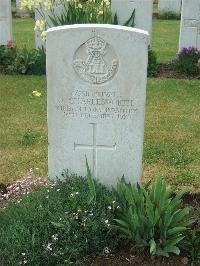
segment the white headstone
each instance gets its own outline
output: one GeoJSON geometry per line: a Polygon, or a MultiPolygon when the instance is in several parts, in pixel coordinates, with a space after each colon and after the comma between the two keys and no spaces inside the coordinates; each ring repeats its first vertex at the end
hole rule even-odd
{"type": "Polygon", "coordinates": [[[113,17],[116,13],[117,14],[118,22],[120,25],[124,25],[124,24],[131,16],[134,9],[135,9],[135,26],[136,28],[144,30],[148,32],[151,37],[152,29],[152,22],[153,4],[153,0],[112,0],[111,4],[113,17]]]}
{"type": "Polygon", "coordinates": [[[49,142],[48,157],[49,175],[51,179],[60,175],[65,168],[84,177],[86,173],[85,154],[94,176],[106,185],[115,185],[117,177],[124,175],[131,183],[140,182],[142,166],[142,160],[144,125],[147,72],[148,50],[149,37],[148,32],[128,27],[98,24],[88,24],[86,25],[74,25],[58,27],[49,29],[47,35],[47,71],[48,93],[48,137],[49,142]]]}
{"type": "Polygon", "coordinates": [[[8,41],[12,39],[12,21],[11,4],[11,0],[0,0],[0,45],[4,45],[7,44],[8,41]]]}
{"type": "Polygon", "coordinates": [[[186,47],[193,46],[197,48],[200,48],[200,0],[183,0],[182,8],[181,21],[181,26],[179,44],[179,50],[181,50],[181,48],[186,47]]]}
{"type": "Polygon", "coordinates": [[[171,12],[177,15],[180,15],[181,13],[181,4],[182,0],[159,0],[158,11],[159,9],[159,15],[161,15],[165,13],[171,12]]]}
{"type": "MultiPolygon", "coordinates": [[[[37,4],[36,6],[35,13],[35,21],[39,20],[43,20],[45,17],[45,19],[47,23],[47,27],[49,28],[54,26],[51,20],[50,20],[49,16],[53,16],[52,15],[51,11],[45,9],[45,7],[39,8],[37,4]]],[[[45,44],[41,37],[41,33],[36,31],[35,34],[35,43],[36,49],[42,47],[40,46],[45,46],[45,44]]],[[[55,14],[59,16],[62,12],[62,4],[61,0],[55,0],[55,14]]],[[[45,1],[43,0],[43,4],[45,1]]]]}

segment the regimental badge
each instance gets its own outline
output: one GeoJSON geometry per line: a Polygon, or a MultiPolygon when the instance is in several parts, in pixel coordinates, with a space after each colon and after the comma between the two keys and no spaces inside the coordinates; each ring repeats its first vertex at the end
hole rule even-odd
{"type": "Polygon", "coordinates": [[[106,82],[113,78],[117,71],[119,63],[116,55],[113,48],[104,40],[98,36],[94,36],[88,40],[78,48],[74,56],[74,60],[73,65],[76,72],[80,78],[92,84],[101,84],[106,82]]]}

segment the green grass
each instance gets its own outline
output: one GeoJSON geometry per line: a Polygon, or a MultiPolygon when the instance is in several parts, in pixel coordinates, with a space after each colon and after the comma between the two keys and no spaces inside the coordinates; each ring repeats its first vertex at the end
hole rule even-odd
{"type": "MultiPolygon", "coordinates": [[[[172,20],[163,20],[153,19],[153,27],[152,44],[152,48],[157,54],[158,62],[163,63],[173,58],[176,54],[178,50],[179,32],[180,25],[180,21],[172,20]]],[[[34,33],[33,29],[34,27],[34,20],[31,18],[14,18],[13,21],[13,25],[14,39],[19,47],[23,47],[25,45],[29,48],[35,48],[34,37],[34,33]]]]}
{"type": "Polygon", "coordinates": [[[28,18],[24,17],[26,18],[14,18],[13,21],[13,38],[16,43],[18,47],[22,48],[26,46],[28,49],[32,49],[35,48],[34,21],[32,18],[28,18]]]}
{"type": "MultiPolygon", "coordinates": [[[[167,181],[178,188],[182,187],[186,187],[191,191],[200,191],[200,165],[199,161],[200,155],[199,139],[200,131],[200,108],[199,104],[200,90],[200,83],[198,81],[163,79],[149,79],[148,85],[144,151],[144,169],[143,180],[145,181],[150,178],[154,178],[159,175],[166,177],[167,181]]],[[[0,165],[0,182],[10,182],[24,175],[32,168],[39,175],[47,178],[47,128],[46,105],[46,86],[45,77],[31,76],[0,76],[1,84],[2,84],[0,102],[1,109],[0,122],[1,126],[0,137],[1,156],[0,165]],[[31,93],[34,89],[42,92],[42,97],[32,97],[31,93]]]]}
{"type": "Polygon", "coordinates": [[[199,142],[200,130],[200,108],[199,104],[200,90],[200,81],[164,79],[150,79],[148,85],[146,120],[145,134],[144,165],[144,175],[145,179],[157,175],[162,175],[166,177],[169,183],[178,187],[185,186],[191,191],[200,189],[200,148],[198,144],[199,142]]]}
{"type": "Polygon", "coordinates": [[[0,168],[0,182],[10,182],[27,173],[30,168],[40,168],[36,171],[38,175],[46,176],[47,168],[47,138],[46,105],[46,86],[45,77],[29,76],[0,76],[1,84],[0,111],[0,121],[1,125],[0,132],[0,149],[1,153],[0,168]],[[42,92],[42,96],[38,98],[31,95],[33,89],[42,92]],[[35,136],[34,141],[29,140],[28,145],[27,144],[27,134],[35,136]]]}
{"type": "Polygon", "coordinates": [[[153,24],[152,45],[152,49],[156,52],[158,61],[158,63],[163,63],[170,60],[174,57],[175,57],[178,51],[179,36],[180,26],[180,21],[178,20],[163,20],[153,19],[153,24]]]}
{"type": "MultiPolygon", "coordinates": [[[[200,109],[199,105],[200,87],[199,81],[176,80],[164,79],[150,79],[148,83],[147,106],[144,151],[144,180],[160,175],[165,176],[170,183],[178,188],[184,186],[188,187],[189,191],[200,190],[200,169],[199,164],[200,152],[198,143],[200,132],[200,119],[199,117],[200,109]]],[[[47,129],[46,106],[46,84],[45,77],[31,76],[4,76],[3,74],[0,78],[2,84],[0,101],[1,111],[0,121],[1,125],[0,134],[0,150],[1,154],[0,167],[0,182],[11,182],[26,174],[31,167],[39,175],[47,178],[47,129]],[[34,89],[42,92],[42,97],[32,97],[31,94],[34,89]]],[[[178,49],[178,45],[179,27],[180,21],[170,21],[153,19],[153,33],[152,48],[156,51],[159,62],[165,62],[175,56],[178,49]]],[[[14,31],[14,38],[19,48],[25,45],[29,48],[34,48],[34,22],[32,18],[13,19],[14,31]]]]}

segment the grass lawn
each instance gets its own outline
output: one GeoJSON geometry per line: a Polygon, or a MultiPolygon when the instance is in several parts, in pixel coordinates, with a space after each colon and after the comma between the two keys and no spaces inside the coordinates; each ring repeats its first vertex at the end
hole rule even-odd
{"type": "MultiPolygon", "coordinates": [[[[164,176],[173,185],[177,187],[186,187],[191,191],[200,191],[200,166],[199,162],[200,154],[200,148],[198,144],[200,132],[200,108],[199,104],[200,90],[200,85],[199,81],[164,79],[149,79],[148,84],[146,121],[144,151],[144,166],[143,181],[158,175],[164,176]]],[[[0,78],[1,89],[0,106],[0,122],[1,126],[0,131],[0,182],[9,183],[27,174],[31,167],[37,174],[47,178],[47,148],[48,144],[47,137],[46,96],[46,77],[32,76],[6,76],[2,75],[0,78]],[[34,89],[42,92],[42,97],[33,97],[31,94],[34,89]]],[[[153,33],[152,48],[156,51],[159,62],[165,62],[171,58],[176,54],[178,47],[179,27],[180,21],[171,20],[161,20],[153,19],[153,33]]],[[[14,39],[19,47],[27,46],[29,48],[34,48],[34,22],[32,18],[15,19],[13,21],[14,39]]]]}
{"type": "MultiPolygon", "coordinates": [[[[174,20],[163,20],[153,19],[153,27],[152,44],[152,48],[157,54],[158,62],[163,63],[169,60],[175,56],[178,50],[179,33],[180,25],[180,21],[174,20]]],[[[19,47],[24,47],[25,45],[29,48],[35,48],[34,39],[34,30],[33,32],[34,24],[34,20],[30,18],[22,18],[24,19],[15,18],[13,21],[13,37],[19,47]]]]}
{"type": "Polygon", "coordinates": [[[180,24],[180,20],[169,20],[153,19],[153,24],[152,45],[152,49],[156,52],[158,61],[158,63],[163,63],[168,61],[175,57],[178,51],[179,38],[180,24]]]}
{"type": "MultiPolygon", "coordinates": [[[[199,81],[176,80],[164,79],[150,79],[148,82],[146,119],[144,153],[144,168],[143,181],[159,175],[166,177],[169,183],[176,186],[177,188],[186,187],[191,191],[200,191],[200,148],[198,144],[200,132],[200,108],[199,104],[200,90],[200,85],[199,81]]],[[[47,128],[46,105],[46,86],[45,77],[31,76],[0,76],[1,83],[0,112],[1,110],[0,121],[1,126],[0,137],[1,156],[0,165],[0,182],[10,182],[17,179],[28,172],[31,167],[39,175],[47,177],[47,128]],[[41,97],[31,97],[31,91],[36,90],[43,92],[41,97]]]]}
{"type": "Polygon", "coordinates": [[[26,46],[28,49],[35,48],[35,43],[34,26],[34,20],[30,18],[14,18],[13,21],[13,38],[17,45],[17,46],[22,48],[26,46]]]}
{"type": "Polygon", "coordinates": [[[37,174],[44,176],[46,176],[47,170],[47,132],[46,109],[46,88],[45,77],[29,76],[0,76],[1,86],[0,109],[0,121],[1,125],[0,132],[0,154],[1,158],[0,163],[0,183],[5,182],[7,183],[19,178],[28,172],[30,168],[39,168],[37,174]],[[42,92],[42,98],[33,98],[31,94],[34,89],[42,92]]]}

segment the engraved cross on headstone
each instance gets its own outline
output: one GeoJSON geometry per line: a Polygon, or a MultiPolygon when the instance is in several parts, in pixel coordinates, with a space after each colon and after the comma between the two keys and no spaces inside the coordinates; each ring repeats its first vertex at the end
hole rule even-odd
{"type": "Polygon", "coordinates": [[[112,146],[108,145],[97,145],[97,124],[95,123],[89,123],[92,125],[93,135],[93,143],[91,145],[85,144],[78,144],[74,143],[74,150],[79,149],[85,149],[92,150],[93,152],[93,174],[94,178],[97,178],[97,162],[98,162],[97,158],[97,154],[98,150],[103,150],[112,151],[116,150],[116,143],[113,145],[112,146]]]}

